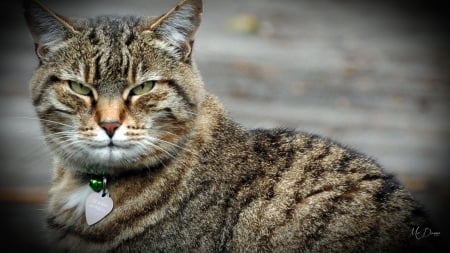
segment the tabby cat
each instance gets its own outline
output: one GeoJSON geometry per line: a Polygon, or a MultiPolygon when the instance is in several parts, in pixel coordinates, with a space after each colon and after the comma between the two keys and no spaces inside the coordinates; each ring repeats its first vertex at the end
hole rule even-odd
{"type": "Polygon", "coordinates": [[[53,241],[52,247],[63,252],[349,252],[409,252],[420,249],[420,243],[431,240],[415,240],[411,231],[429,226],[422,210],[407,191],[391,176],[384,173],[374,161],[361,154],[322,137],[286,129],[248,130],[232,121],[217,98],[207,92],[192,57],[194,38],[200,23],[202,8],[202,0],[183,0],[171,10],[158,18],[103,16],[91,19],[66,18],[52,11],[37,1],[25,1],[25,16],[34,41],[39,64],[31,80],[32,101],[40,121],[45,141],[53,152],[55,160],[53,182],[49,195],[47,224],[53,241]]]}

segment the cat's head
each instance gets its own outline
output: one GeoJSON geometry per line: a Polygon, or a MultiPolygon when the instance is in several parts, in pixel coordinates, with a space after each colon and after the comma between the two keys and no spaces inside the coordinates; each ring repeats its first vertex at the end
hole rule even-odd
{"type": "Polygon", "coordinates": [[[183,145],[191,131],[200,105],[204,96],[204,90],[202,82],[192,60],[192,51],[194,36],[200,23],[202,8],[202,0],[183,0],[177,6],[158,18],[130,17],[115,17],[111,16],[88,19],[79,19],[67,18],[52,11],[37,1],[28,1],[25,5],[25,16],[34,41],[39,64],[31,81],[32,99],[41,123],[46,142],[61,161],[71,168],[85,172],[114,174],[126,170],[150,167],[174,158],[179,150],[184,150],[183,145]]]}

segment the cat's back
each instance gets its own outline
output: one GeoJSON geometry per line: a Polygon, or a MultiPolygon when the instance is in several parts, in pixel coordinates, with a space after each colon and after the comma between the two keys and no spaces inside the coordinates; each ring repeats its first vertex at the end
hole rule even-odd
{"type": "Polygon", "coordinates": [[[251,201],[247,200],[233,229],[232,247],[246,246],[238,250],[264,249],[271,250],[279,249],[285,252],[333,252],[358,251],[373,252],[393,250],[397,251],[406,250],[410,247],[418,248],[410,237],[411,229],[425,224],[423,212],[410,195],[392,176],[384,173],[378,164],[366,156],[328,139],[304,133],[281,129],[249,131],[250,145],[247,149],[256,157],[250,159],[260,171],[239,190],[236,196],[253,196],[251,201]]]}

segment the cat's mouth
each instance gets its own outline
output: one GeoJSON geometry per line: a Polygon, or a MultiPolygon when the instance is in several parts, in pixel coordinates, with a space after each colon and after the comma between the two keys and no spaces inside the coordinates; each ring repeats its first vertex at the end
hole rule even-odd
{"type": "Polygon", "coordinates": [[[112,150],[125,149],[130,148],[131,146],[130,144],[115,142],[112,140],[109,141],[105,143],[97,143],[89,145],[91,148],[96,149],[112,150]]]}

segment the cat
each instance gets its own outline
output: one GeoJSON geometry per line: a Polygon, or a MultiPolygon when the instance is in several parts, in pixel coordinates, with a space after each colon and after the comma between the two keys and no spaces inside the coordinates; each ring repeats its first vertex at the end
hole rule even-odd
{"type": "Polygon", "coordinates": [[[89,19],[68,18],[55,13],[37,1],[25,1],[25,17],[34,42],[39,64],[31,79],[31,96],[46,142],[54,156],[54,172],[49,196],[47,221],[53,248],[59,252],[344,252],[418,252],[431,244],[432,240],[415,240],[412,231],[430,227],[423,209],[393,176],[385,173],[378,164],[366,156],[324,137],[287,129],[261,129],[247,130],[232,120],[216,97],[207,92],[192,56],[195,36],[201,20],[202,0],[183,0],[168,12],[156,18],[105,16],[89,19]]]}

